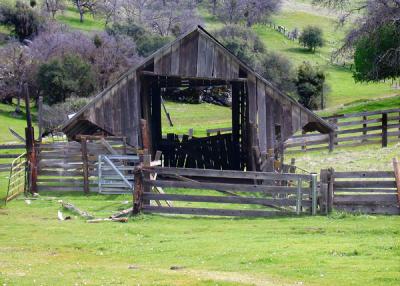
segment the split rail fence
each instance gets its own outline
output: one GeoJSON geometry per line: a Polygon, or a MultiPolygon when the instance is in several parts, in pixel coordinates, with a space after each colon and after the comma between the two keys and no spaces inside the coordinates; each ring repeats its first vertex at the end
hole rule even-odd
{"type": "Polygon", "coordinates": [[[143,167],[142,172],[142,177],[135,180],[135,212],[202,215],[260,217],[286,214],[317,214],[317,175],[267,173],[261,172],[226,171],[218,170],[157,167],[143,167]],[[152,205],[150,201],[169,201],[169,206],[152,205]],[[154,193],[153,188],[169,189],[164,193],[154,193]]]}
{"type": "MultiPolygon", "coordinates": [[[[336,115],[323,118],[338,128],[334,131],[333,147],[355,146],[369,144],[380,144],[385,147],[391,142],[400,142],[400,109],[389,109],[391,110],[375,111],[336,115]]],[[[293,152],[313,150],[318,150],[330,148],[330,141],[329,134],[304,134],[293,136],[284,143],[288,153],[293,152]]]]}

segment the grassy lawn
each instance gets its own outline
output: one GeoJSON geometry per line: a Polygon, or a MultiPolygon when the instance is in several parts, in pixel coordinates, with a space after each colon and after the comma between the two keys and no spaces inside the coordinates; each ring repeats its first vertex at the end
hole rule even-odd
{"type": "Polygon", "coordinates": [[[105,217],[118,209],[127,207],[123,202],[131,197],[65,195],[54,198],[44,196],[28,205],[22,200],[13,201],[4,209],[0,209],[0,282],[7,285],[30,285],[34,283],[41,285],[241,285],[398,285],[400,281],[398,261],[400,257],[399,236],[400,217],[334,215],[327,217],[279,218],[269,219],[240,219],[173,217],[153,215],[141,216],[125,224],[112,223],[89,224],[74,216],[71,221],[57,221],[58,199],[69,201],[99,217],[105,217]]]}
{"type": "Polygon", "coordinates": [[[163,134],[171,133],[180,134],[188,134],[188,130],[193,127],[195,136],[201,137],[206,135],[206,129],[220,128],[227,127],[231,127],[231,109],[228,107],[219,106],[207,103],[197,104],[186,104],[171,102],[166,102],[166,108],[170,115],[174,126],[170,128],[165,114],[162,110],[162,118],[163,134]]]}
{"type": "Polygon", "coordinates": [[[69,5],[66,10],[61,14],[57,14],[56,18],[59,22],[67,25],[75,29],[89,32],[92,31],[103,31],[105,27],[105,24],[103,19],[97,16],[93,17],[90,13],[84,14],[84,20],[81,24],[79,14],[76,8],[69,5]]]}

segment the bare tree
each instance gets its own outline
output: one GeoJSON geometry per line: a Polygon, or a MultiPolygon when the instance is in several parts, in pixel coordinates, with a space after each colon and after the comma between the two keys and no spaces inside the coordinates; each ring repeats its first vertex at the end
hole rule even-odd
{"type": "Polygon", "coordinates": [[[16,113],[20,113],[20,103],[22,95],[22,89],[25,82],[26,84],[27,78],[28,68],[30,61],[26,51],[26,47],[22,45],[16,41],[11,41],[5,46],[0,49],[0,100],[4,100],[9,101],[13,98],[17,98],[18,102],[16,110],[16,113]]]}
{"type": "Polygon", "coordinates": [[[43,5],[48,13],[51,14],[52,18],[54,19],[57,12],[62,11],[65,9],[65,1],[63,0],[45,0],[43,3],[43,5]]]}
{"type": "Polygon", "coordinates": [[[84,14],[89,13],[87,12],[94,14],[96,10],[97,6],[97,1],[95,0],[71,0],[76,7],[80,15],[80,22],[82,23],[84,20],[84,14]]]}
{"type": "Polygon", "coordinates": [[[262,22],[263,20],[271,14],[279,10],[281,2],[281,0],[220,0],[218,6],[216,10],[216,14],[220,19],[226,23],[233,24],[237,24],[243,22],[249,27],[256,23],[262,22]]]}

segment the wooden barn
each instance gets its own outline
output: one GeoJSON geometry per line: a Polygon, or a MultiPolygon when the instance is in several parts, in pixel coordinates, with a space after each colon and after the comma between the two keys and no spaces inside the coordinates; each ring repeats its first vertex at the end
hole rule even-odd
{"type": "Polygon", "coordinates": [[[232,54],[210,34],[200,26],[193,29],[159,50],[123,75],[120,79],[99,94],[88,104],[63,125],[63,131],[69,139],[76,140],[81,135],[101,134],[126,137],[128,144],[139,149],[148,149],[153,155],[158,150],[162,151],[165,166],[216,169],[249,170],[268,170],[267,157],[283,156],[284,142],[296,132],[302,129],[306,132],[315,131],[326,134],[332,134],[333,127],[328,123],[279,90],[232,54]],[[180,138],[175,134],[169,134],[163,139],[161,121],[161,93],[168,88],[189,87],[197,88],[219,86],[227,86],[232,94],[232,128],[230,133],[198,138],[186,136],[180,138]]]}

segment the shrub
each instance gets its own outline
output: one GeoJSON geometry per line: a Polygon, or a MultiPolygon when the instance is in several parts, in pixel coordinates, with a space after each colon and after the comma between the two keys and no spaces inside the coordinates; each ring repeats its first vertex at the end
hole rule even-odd
{"type": "Polygon", "coordinates": [[[322,30],[318,27],[312,26],[307,26],[302,33],[299,38],[299,42],[305,47],[306,47],[310,50],[315,51],[317,47],[321,47],[324,45],[323,34],[322,30]]]}
{"type": "Polygon", "coordinates": [[[354,60],[355,68],[354,77],[356,81],[370,82],[371,81],[378,81],[386,79],[390,79],[394,80],[400,77],[400,59],[398,50],[400,46],[400,29],[398,25],[393,24],[384,26],[358,40],[355,47],[354,60]]]}
{"type": "Polygon", "coordinates": [[[95,78],[90,65],[79,57],[74,55],[67,55],[62,59],[56,58],[47,63],[42,64],[39,68],[37,79],[38,85],[45,102],[49,104],[53,104],[64,101],[69,97],[73,95],[80,97],[88,97],[95,89],[95,78]]]}
{"type": "Polygon", "coordinates": [[[319,105],[318,99],[321,99],[323,95],[323,90],[325,81],[325,77],[324,73],[320,70],[311,66],[311,64],[305,61],[298,69],[297,81],[296,83],[297,91],[299,98],[299,103],[300,103],[307,108],[312,109],[317,109],[319,105]]]}
{"type": "Polygon", "coordinates": [[[13,33],[17,36],[20,41],[31,37],[37,34],[40,24],[40,19],[38,15],[32,8],[25,4],[21,2],[17,1],[14,8],[4,5],[0,7],[0,23],[12,27],[13,33]]]}

